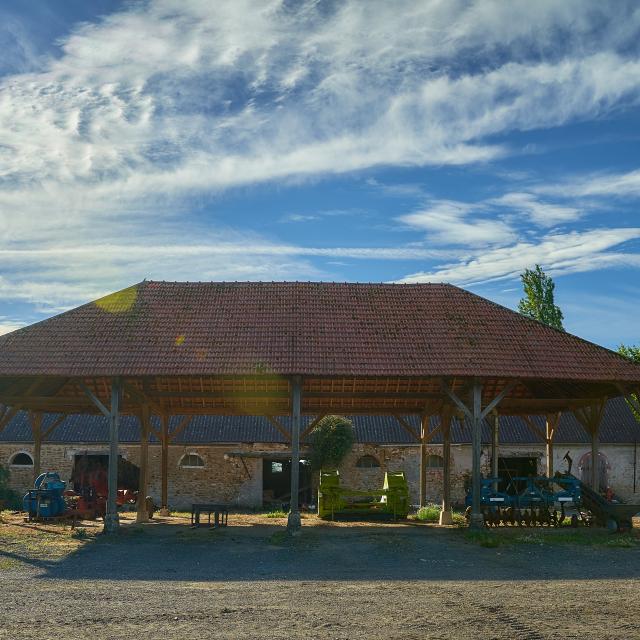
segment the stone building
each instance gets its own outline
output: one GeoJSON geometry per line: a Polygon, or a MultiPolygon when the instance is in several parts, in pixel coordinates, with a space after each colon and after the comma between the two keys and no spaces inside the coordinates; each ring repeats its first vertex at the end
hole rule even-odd
{"type": "MultiPolygon", "coordinates": [[[[184,425],[168,448],[168,505],[175,509],[186,509],[194,502],[225,502],[242,507],[257,508],[269,503],[286,502],[289,490],[290,448],[283,434],[270,420],[261,417],[197,416],[184,425]]],[[[392,416],[352,416],[356,443],[340,468],[342,484],[358,489],[381,488],[385,471],[404,471],[410,487],[412,503],[418,503],[420,469],[419,422],[417,417],[406,416],[405,428],[392,416]],[[406,429],[407,425],[415,430],[415,436],[406,429]]],[[[640,438],[640,427],[623,398],[608,402],[600,429],[601,485],[611,487],[622,499],[640,500],[640,475],[637,469],[637,443],[640,438]]],[[[59,423],[42,444],[40,458],[42,471],[57,471],[65,481],[74,479],[74,469],[82,458],[105,463],[108,452],[108,423],[102,416],[71,415],[59,423]]],[[[545,442],[519,418],[500,417],[498,459],[501,476],[545,474],[545,442]]],[[[11,487],[22,493],[32,486],[34,450],[28,414],[21,412],[0,432],[0,464],[9,469],[11,487]]],[[[588,481],[591,450],[590,438],[571,413],[561,417],[555,440],[553,469],[567,470],[566,452],[573,461],[572,473],[588,481]]],[[[470,425],[454,420],[451,431],[452,497],[454,502],[463,502],[472,462],[470,425]]],[[[438,434],[429,445],[426,459],[427,501],[440,502],[442,495],[442,442],[438,434]]],[[[121,457],[136,468],[139,464],[140,451],[138,418],[123,416],[120,428],[121,457]]],[[[149,493],[158,505],[161,500],[161,446],[153,434],[149,450],[149,493]]],[[[315,503],[314,480],[307,466],[303,464],[301,470],[302,501],[308,504],[315,503]]],[[[488,477],[491,467],[491,429],[486,423],[483,435],[482,471],[488,477]]],[[[281,426],[288,427],[289,417],[278,418],[281,426]]],[[[174,417],[173,428],[180,423],[180,417],[174,417]]]]}

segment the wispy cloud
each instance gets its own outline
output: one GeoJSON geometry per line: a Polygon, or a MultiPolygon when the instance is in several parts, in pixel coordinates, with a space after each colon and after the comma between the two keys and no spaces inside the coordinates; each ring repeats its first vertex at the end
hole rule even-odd
{"type": "Polygon", "coordinates": [[[552,276],[617,266],[640,266],[640,255],[636,253],[610,250],[623,244],[628,241],[640,238],[640,228],[625,228],[623,229],[606,229],[577,232],[550,234],[535,242],[520,241],[511,245],[495,248],[458,262],[446,264],[428,272],[419,272],[408,275],[399,281],[407,283],[430,282],[449,282],[469,285],[517,277],[525,269],[539,262],[552,276]]]}

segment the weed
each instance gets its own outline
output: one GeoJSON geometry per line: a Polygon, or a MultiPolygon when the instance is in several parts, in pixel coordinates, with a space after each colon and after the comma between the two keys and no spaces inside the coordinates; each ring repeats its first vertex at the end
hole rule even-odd
{"type": "Polygon", "coordinates": [[[504,542],[504,538],[503,538],[488,531],[470,531],[465,536],[468,541],[469,541],[485,548],[497,548],[504,542]]]}
{"type": "Polygon", "coordinates": [[[282,510],[274,510],[264,514],[265,518],[285,518],[288,516],[287,512],[286,512],[282,510]]]}
{"type": "Polygon", "coordinates": [[[71,535],[71,537],[75,539],[82,540],[87,539],[88,535],[86,528],[82,527],[77,527],[79,528],[74,529],[71,535]]]}
{"type": "Polygon", "coordinates": [[[441,509],[440,505],[432,504],[428,504],[428,505],[421,507],[416,514],[416,518],[419,520],[429,522],[438,522],[440,517],[441,509]]]}

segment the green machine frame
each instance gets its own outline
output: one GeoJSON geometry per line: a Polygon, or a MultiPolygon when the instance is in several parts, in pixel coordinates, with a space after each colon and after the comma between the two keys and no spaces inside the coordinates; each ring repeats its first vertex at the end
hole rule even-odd
{"type": "Polygon", "coordinates": [[[385,473],[384,484],[382,490],[357,490],[341,487],[339,472],[335,470],[321,471],[319,488],[318,509],[319,517],[327,519],[333,519],[337,516],[385,517],[396,520],[406,518],[409,511],[409,492],[407,483],[403,472],[385,473]]]}

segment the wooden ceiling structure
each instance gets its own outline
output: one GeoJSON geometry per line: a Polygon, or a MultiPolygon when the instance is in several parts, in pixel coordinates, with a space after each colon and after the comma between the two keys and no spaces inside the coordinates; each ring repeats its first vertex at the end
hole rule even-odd
{"type": "MultiPolygon", "coordinates": [[[[606,349],[541,324],[451,285],[405,285],[313,283],[172,283],[147,281],[0,338],[0,401],[6,408],[0,416],[0,430],[17,411],[70,414],[101,412],[112,419],[112,453],[117,451],[117,420],[122,413],[146,416],[147,432],[150,427],[148,416],[237,415],[293,416],[292,447],[294,458],[299,450],[300,415],[352,414],[441,415],[445,421],[455,414],[468,418],[474,426],[474,523],[480,523],[480,424],[492,412],[507,415],[549,415],[572,410],[597,442],[598,417],[606,399],[640,392],[640,367],[606,349]]],[[[422,444],[430,438],[423,428],[422,444]]]]}

